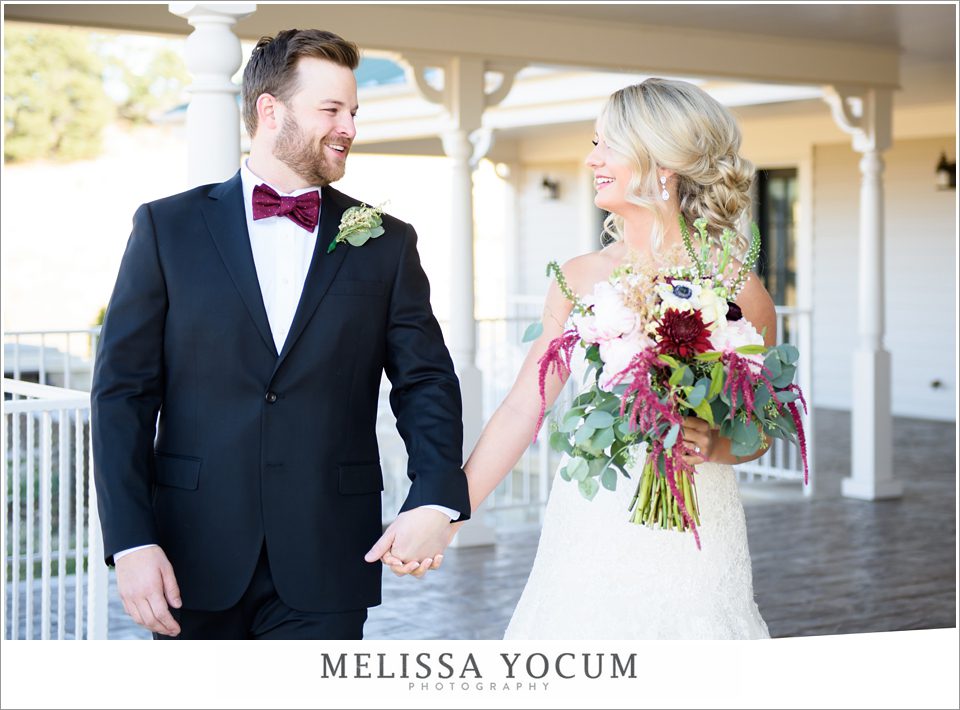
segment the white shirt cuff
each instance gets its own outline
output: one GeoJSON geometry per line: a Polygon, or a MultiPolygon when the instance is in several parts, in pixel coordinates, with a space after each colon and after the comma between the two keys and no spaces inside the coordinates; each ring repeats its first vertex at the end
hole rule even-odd
{"type": "Polygon", "coordinates": [[[149,547],[159,546],[155,544],[147,544],[143,545],[126,549],[116,553],[113,555],[114,563],[115,563],[124,556],[132,552],[149,547]]]}
{"type": "Polygon", "coordinates": [[[460,516],[460,512],[446,507],[434,504],[420,506],[436,510],[437,510],[445,514],[450,518],[452,522],[458,520],[460,516]]]}

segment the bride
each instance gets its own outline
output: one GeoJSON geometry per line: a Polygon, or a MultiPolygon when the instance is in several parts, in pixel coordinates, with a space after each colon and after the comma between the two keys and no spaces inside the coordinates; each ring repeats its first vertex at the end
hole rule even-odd
{"type": "MultiPolygon", "coordinates": [[[[702,419],[686,418],[681,436],[698,455],[687,459],[696,469],[702,550],[698,550],[691,535],[628,523],[628,510],[643,461],[642,452],[629,480],[620,479],[615,493],[602,489],[591,502],[583,498],[575,484],[556,480],[549,496],[537,554],[525,588],[504,636],[508,639],[706,639],[769,638],[767,627],[755,605],[744,514],[732,465],[750,459],[731,456],[730,443],[702,419]]],[[[681,211],[688,225],[703,216],[712,227],[737,229],[739,219],[750,203],[749,191],[754,171],[752,164],[738,155],[741,134],[730,112],[697,86],[681,81],[650,79],[612,94],[597,120],[594,147],[585,160],[595,177],[595,205],[611,213],[604,230],[615,239],[602,250],[573,258],[562,267],[569,286],[582,297],[627,260],[654,265],[676,264],[683,258],[678,220],[681,211]]],[[[554,282],[549,288],[542,317],[543,333],[532,345],[509,394],[486,425],[465,467],[472,506],[475,510],[513,468],[533,438],[539,414],[538,362],[549,342],[564,332],[572,306],[554,282]]],[[[744,317],[765,333],[766,346],[776,344],[776,323],[773,302],[753,273],[736,299],[744,317]]],[[[553,375],[546,380],[547,406],[553,405],[564,385],[564,377],[553,375]]],[[[572,376],[580,383],[585,365],[581,354],[574,363],[572,376]]],[[[744,257],[746,239],[741,237],[739,258],[744,257]]],[[[462,523],[451,525],[452,537],[462,523]]]]}

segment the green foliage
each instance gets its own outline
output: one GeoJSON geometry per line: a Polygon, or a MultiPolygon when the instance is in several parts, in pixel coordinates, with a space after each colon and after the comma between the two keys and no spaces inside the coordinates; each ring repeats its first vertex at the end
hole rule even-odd
{"type": "Polygon", "coordinates": [[[93,158],[100,153],[103,128],[117,119],[128,125],[146,124],[155,115],[184,101],[189,75],[181,55],[169,47],[129,45],[123,38],[109,40],[91,31],[51,27],[9,24],[4,27],[5,56],[4,97],[4,159],[10,163],[42,159],[65,161],[93,158]]]}
{"type": "Polygon", "coordinates": [[[546,274],[549,278],[552,274],[556,279],[558,286],[562,293],[573,305],[573,310],[578,313],[585,314],[587,310],[580,298],[575,294],[569,286],[561,267],[557,261],[552,261],[547,265],[546,274]]]}
{"type": "Polygon", "coordinates": [[[44,159],[72,160],[95,157],[100,151],[102,130],[114,117],[116,110],[104,90],[102,79],[103,63],[93,51],[87,33],[63,29],[29,28],[6,24],[4,28],[5,56],[4,99],[4,160],[10,162],[44,159]]]}
{"type": "Polygon", "coordinates": [[[191,80],[185,64],[180,54],[168,48],[158,50],[148,61],[144,72],[133,71],[124,61],[112,56],[109,61],[109,70],[120,79],[127,89],[127,96],[117,104],[117,115],[122,119],[132,124],[145,124],[150,122],[151,117],[176,105],[183,100],[184,93],[191,80]]]}
{"type": "Polygon", "coordinates": [[[539,338],[542,334],[544,329],[542,321],[537,321],[530,324],[526,329],[522,337],[522,342],[530,342],[539,338]]]}
{"type": "Polygon", "coordinates": [[[752,238],[750,247],[739,272],[737,278],[731,287],[731,292],[736,295],[756,263],[759,257],[761,246],[761,236],[758,228],[756,224],[752,222],[751,226],[752,234],[752,238]]]}

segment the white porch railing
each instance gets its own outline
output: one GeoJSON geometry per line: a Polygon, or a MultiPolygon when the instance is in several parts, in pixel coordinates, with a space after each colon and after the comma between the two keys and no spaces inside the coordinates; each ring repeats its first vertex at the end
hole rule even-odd
{"type": "Polygon", "coordinates": [[[4,332],[4,376],[18,381],[23,380],[69,389],[88,390],[91,382],[93,362],[100,333],[100,326],[82,329],[20,331],[4,332]]]}
{"type": "MultiPolygon", "coordinates": [[[[815,492],[815,473],[813,457],[814,425],[812,382],[812,310],[792,307],[776,307],[778,342],[791,344],[798,348],[800,355],[795,380],[802,390],[809,408],[805,416],[802,406],[797,402],[803,423],[808,454],[809,484],[802,489],[805,496],[812,496],[815,492]]],[[[793,480],[802,483],[804,474],[800,451],[796,445],[782,440],[775,440],[767,453],[757,460],[739,465],[737,469],[741,481],[768,480],[793,480]]]]}
{"type": "MultiPolygon", "coordinates": [[[[102,561],[102,541],[96,510],[96,493],[92,484],[89,433],[89,393],[19,381],[20,377],[38,377],[41,382],[60,381],[87,388],[100,328],[4,333],[8,379],[3,380],[3,451],[5,466],[2,508],[5,512],[2,635],[6,638],[102,638],[107,636],[107,569],[102,561]],[[71,355],[71,344],[81,343],[87,338],[86,355],[71,355]],[[56,357],[48,356],[58,337],[65,345],[56,357]]],[[[560,458],[542,434],[484,505],[495,525],[539,522],[560,458]]],[[[520,341],[527,326],[539,317],[537,305],[531,305],[513,317],[478,320],[478,365],[484,375],[483,417],[488,420],[508,392],[529,346],[520,341]]],[[[384,522],[391,521],[407,492],[406,453],[388,403],[389,383],[384,378],[377,425],[381,460],[386,481],[383,509],[384,522]]],[[[811,404],[811,311],[779,306],[776,319],[781,340],[795,344],[801,352],[797,378],[811,404]]],[[[737,467],[741,480],[802,480],[802,465],[796,447],[777,441],[768,453],[756,461],[737,467]]],[[[813,452],[813,410],[805,418],[809,451],[813,452]]],[[[811,460],[811,484],[804,493],[813,493],[815,478],[811,460]]],[[[571,396],[576,383],[571,380],[566,393],[571,396]]]]}
{"type": "Polygon", "coordinates": [[[107,638],[108,571],[103,561],[103,551],[90,458],[89,393],[47,386],[3,378],[3,438],[4,481],[2,487],[2,509],[4,513],[4,560],[0,585],[3,597],[0,635],[5,639],[94,638],[107,638]]]}

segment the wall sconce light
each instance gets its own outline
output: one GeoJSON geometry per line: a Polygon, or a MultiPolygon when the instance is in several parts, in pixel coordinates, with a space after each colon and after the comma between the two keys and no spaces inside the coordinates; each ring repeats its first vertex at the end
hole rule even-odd
{"type": "Polygon", "coordinates": [[[541,194],[544,199],[549,200],[555,200],[559,199],[560,185],[559,181],[554,180],[550,180],[549,176],[544,176],[541,183],[541,194]]]}
{"type": "Polygon", "coordinates": [[[943,190],[956,189],[956,162],[948,162],[945,152],[942,152],[936,168],[936,182],[938,190],[943,190]]]}

